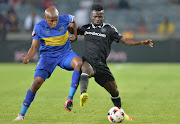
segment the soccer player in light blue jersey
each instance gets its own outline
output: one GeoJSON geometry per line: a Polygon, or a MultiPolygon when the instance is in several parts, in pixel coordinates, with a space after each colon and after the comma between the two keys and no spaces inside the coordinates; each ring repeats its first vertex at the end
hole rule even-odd
{"type": "Polygon", "coordinates": [[[56,66],[59,66],[63,69],[70,70],[74,70],[72,77],[72,80],[68,98],[64,104],[66,110],[71,111],[73,103],[73,97],[75,93],[79,83],[80,73],[81,75],[80,69],[82,65],[82,61],[80,57],[75,53],[72,51],[71,46],[71,40],[72,42],[76,40],[77,40],[77,26],[75,18],[71,15],[63,14],[65,15],[59,15],[58,9],[54,8],[47,8],[45,11],[45,17],[37,24],[36,24],[32,33],[32,38],[33,38],[31,47],[28,52],[27,55],[22,54],[22,60],[24,64],[27,64],[29,61],[35,54],[37,50],[39,44],[40,42],[39,55],[40,53],[40,58],[38,62],[38,64],[35,70],[34,79],[34,80],[31,85],[26,94],[21,111],[21,112],[15,120],[24,120],[25,115],[36,94],[37,90],[39,89],[46,79],[50,77],[56,66]],[[69,38],[68,31],[68,25],[71,24],[74,32],[72,36],[70,37],[69,38]]]}

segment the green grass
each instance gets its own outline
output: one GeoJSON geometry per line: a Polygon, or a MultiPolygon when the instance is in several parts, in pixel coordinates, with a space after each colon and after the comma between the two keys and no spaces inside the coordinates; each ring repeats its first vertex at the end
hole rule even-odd
{"type": "MultiPolygon", "coordinates": [[[[86,106],[80,108],[79,103],[80,89],[78,88],[74,98],[74,105],[73,109],[70,113],[64,109],[64,103],[67,98],[70,86],[72,72],[66,71],[57,67],[51,77],[42,86],[38,92],[26,115],[25,121],[15,122],[11,122],[17,115],[20,112],[25,95],[33,80],[34,70],[36,68],[36,64],[30,63],[26,65],[18,63],[1,63],[0,66],[0,124],[16,123],[23,124],[23,123],[30,124],[108,124],[110,123],[107,118],[107,112],[113,105],[110,98],[110,95],[91,78],[88,89],[89,96],[90,96],[86,106]]],[[[123,124],[141,124],[145,123],[162,124],[166,124],[170,123],[179,124],[180,122],[180,63],[174,63],[170,64],[166,63],[127,63],[123,64],[108,64],[116,80],[122,101],[122,107],[128,115],[132,116],[133,122],[124,121],[123,124]]]]}

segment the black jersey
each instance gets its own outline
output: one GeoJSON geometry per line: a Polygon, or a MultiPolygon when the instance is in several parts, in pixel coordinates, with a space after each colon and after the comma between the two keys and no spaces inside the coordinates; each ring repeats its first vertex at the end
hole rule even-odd
{"type": "Polygon", "coordinates": [[[105,23],[104,22],[102,26],[95,26],[92,23],[79,27],[77,31],[78,35],[84,35],[84,40],[83,52],[83,56],[82,58],[86,60],[92,64],[97,64],[98,66],[98,63],[102,63],[106,64],[106,60],[109,54],[111,49],[111,45],[113,41],[117,42],[117,44],[122,37],[122,35],[118,33],[117,29],[113,26],[109,24],[105,23]]]}

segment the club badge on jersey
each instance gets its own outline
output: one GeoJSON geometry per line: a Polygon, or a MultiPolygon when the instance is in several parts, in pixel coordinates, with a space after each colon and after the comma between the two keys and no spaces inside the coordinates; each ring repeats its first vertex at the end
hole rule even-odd
{"type": "Polygon", "coordinates": [[[101,32],[105,33],[106,32],[106,28],[101,28],[101,32]]]}

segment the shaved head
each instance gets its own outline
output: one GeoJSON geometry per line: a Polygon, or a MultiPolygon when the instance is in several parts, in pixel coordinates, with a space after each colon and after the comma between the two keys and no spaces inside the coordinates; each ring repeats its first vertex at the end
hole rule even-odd
{"type": "Polygon", "coordinates": [[[58,10],[57,9],[52,7],[53,8],[47,8],[45,11],[45,17],[48,18],[53,18],[58,16],[59,14],[58,10]]]}
{"type": "Polygon", "coordinates": [[[51,8],[47,8],[45,11],[45,17],[44,17],[47,23],[51,28],[55,28],[57,25],[59,19],[58,16],[59,18],[59,13],[57,9],[52,7],[51,8]]]}

